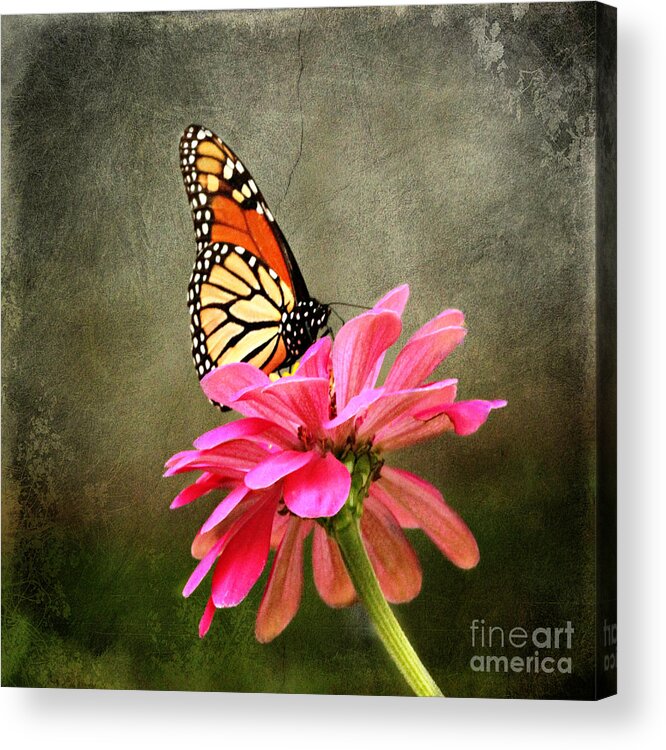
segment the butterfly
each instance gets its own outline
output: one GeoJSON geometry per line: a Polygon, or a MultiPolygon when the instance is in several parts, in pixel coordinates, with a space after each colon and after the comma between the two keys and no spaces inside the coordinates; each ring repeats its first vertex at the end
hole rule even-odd
{"type": "Polygon", "coordinates": [[[186,191],[191,205],[197,245],[197,254],[189,284],[187,297],[191,322],[192,354],[199,379],[218,366],[233,362],[249,362],[269,374],[289,367],[297,362],[327,324],[331,308],[311,297],[292,251],[250,173],[230,148],[211,130],[192,124],[185,131],[180,141],[180,164],[186,191]]]}

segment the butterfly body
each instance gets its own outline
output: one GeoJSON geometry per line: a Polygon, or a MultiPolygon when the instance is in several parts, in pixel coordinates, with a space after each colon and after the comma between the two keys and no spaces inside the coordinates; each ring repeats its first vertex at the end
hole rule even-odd
{"type": "Polygon", "coordinates": [[[289,366],[298,360],[326,325],[331,309],[311,297],[294,256],[252,176],[235,154],[212,131],[192,124],[183,134],[180,144],[181,169],[192,212],[198,251],[188,289],[188,303],[191,321],[192,353],[196,369],[200,378],[215,367],[232,362],[248,362],[269,373],[289,366]]]}

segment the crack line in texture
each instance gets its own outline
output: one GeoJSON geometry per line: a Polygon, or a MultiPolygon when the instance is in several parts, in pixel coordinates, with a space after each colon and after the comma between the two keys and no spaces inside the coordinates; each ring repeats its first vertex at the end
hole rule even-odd
{"type": "Polygon", "coordinates": [[[304,136],[304,124],[303,109],[301,95],[301,81],[304,65],[302,50],[302,39],[303,23],[308,9],[304,9],[300,21],[297,44],[298,46],[299,64],[299,68],[297,80],[297,96],[300,115],[300,136],[299,147],[296,159],[289,174],[287,184],[280,205],[285,201],[290,187],[293,175],[300,161],[302,155],[304,136]]]}

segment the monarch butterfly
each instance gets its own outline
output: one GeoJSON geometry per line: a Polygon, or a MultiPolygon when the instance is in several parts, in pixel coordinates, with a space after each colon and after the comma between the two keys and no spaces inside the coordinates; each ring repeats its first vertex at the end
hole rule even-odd
{"type": "Polygon", "coordinates": [[[229,147],[209,129],[191,124],[180,139],[180,162],[185,186],[191,206],[197,243],[197,255],[188,288],[188,304],[191,321],[192,355],[199,378],[218,366],[232,362],[249,362],[268,374],[294,364],[315,340],[328,321],[330,308],[311,297],[293,254],[255,182],[247,169],[229,147]]]}

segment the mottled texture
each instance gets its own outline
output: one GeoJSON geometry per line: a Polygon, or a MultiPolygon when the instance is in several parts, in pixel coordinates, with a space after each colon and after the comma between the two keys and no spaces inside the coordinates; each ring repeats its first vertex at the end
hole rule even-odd
{"type": "Polygon", "coordinates": [[[206,514],[201,507],[167,510],[183,479],[161,480],[162,461],[221,418],[201,394],[191,360],[185,295],[196,245],[178,164],[178,139],[189,122],[202,122],[230,143],[251,170],[293,248],[312,292],[319,300],[368,304],[405,280],[413,289],[402,338],[446,306],[465,310],[470,333],[448,368],[464,385],[460,398],[508,398],[509,404],[472,438],[447,438],[403,453],[399,464],[433,481],[475,532],[481,552],[480,566],[466,573],[455,568],[421,535],[412,537],[424,567],[423,593],[412,603],[398,608],[399,617],[445,694],[482,696],[588,697],[593,672],[595,419],[594,257],[595,17],[593,3],[114,15],[5,17],[2,24],[3,344],[3,685],[402,694],[407,691],[377,642],[361,609],[332,611],[319,600],[307,570],[303,606],[286,632],[267,647],[253,640],[253,621],[263,581],[240,608],[219,613],[209,636],[199,642],[196,625],[204,602],[179,597],[191,569],[189,539],[206,514]],[[475,675],[469,670],[471,619],[508,627],[561,625],[570,618],[576,627],[573,676],[475,675]]]}

